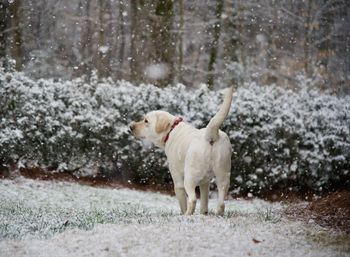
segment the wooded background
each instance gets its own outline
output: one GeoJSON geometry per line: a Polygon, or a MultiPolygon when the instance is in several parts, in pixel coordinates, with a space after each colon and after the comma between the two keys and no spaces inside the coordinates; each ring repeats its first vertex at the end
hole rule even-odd
{"type": "Polygon", "coordinates": [[[295,87],[296,77],[300,75],[313,79],[319,79],[319,86],[340,93],[349,93],[350,49],[350,1],[346,0],[208,0],[177,0],[34,0],[30,1],[14,0],[0,0],[0,64],[7,69],[13,67],[35,78],[46,77],[68,79],[84,76],[88,79],[95,69],[99,78],[111,77],[115,80],[127,80],[137,84],[142,82],[154,84],[161,87],[171,84],[182,83],[190,87],[196,87],[201,83],[206,83],[213,88],[220,88],[232,83],[239,84],[248,80],[266,84],[275,83],[284,87],[295,87]]]}

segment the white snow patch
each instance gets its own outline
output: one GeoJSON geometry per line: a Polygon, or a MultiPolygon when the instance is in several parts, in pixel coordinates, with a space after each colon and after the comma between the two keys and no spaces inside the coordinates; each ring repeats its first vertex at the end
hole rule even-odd
{"type": "Polygon", "coordinates": [[[159,63],[157,64],[152,64],[146,67],[145,71],[144,72],[147,77],[154,80],[157,80],[165,78],[169,73],[169,68],[167,64],[163,63],[159,63]]]}
{"type": "Polygon", "coordinates": [[[104,45],[106,46],[101,46],[98,48],[99,52],[103,53],[101,54],[106,54],[109,50],[109,46],[108,46],[104,45]]]}
{"type": "MultiPolygon", "coordinates": [[[[233,200],[227,201],[226,213],[222,218],[211,214],[207,216],[200,215],[186,216],[179,215],[176,197],[154,193],[134,191],[127,189],[112,189],[94,188],[70,183],[35,181],[21,178],[16,180],[0,180],[0,235],[3,239],[0,243],[1,256],[99,256],[348,256],[348,246],[329,246],[310,239],[314,235],[323,234],[329,238],[335,237],[334,232],[325,231],[313,223],[307,225],[285,219],[280,215],[281,205],[256,199],[250,200],[233,200]],[[51,222],[40,218],[57,219],[57,232],[42,238],[40,234],[35,234],[38,221],[51,222]],[[83,220],[85,213],[103,209],[94,216],[89,216],[88,220],[93,226],[87,230],[68,225],[75,220],[83,220]],[[22,230],[30,225],[25,237],[9,237],[4,232],[5,228],[10,232],[22,230]],[[25,212],[12,211],[10,215],[5,210],[20,203],[25,212]],[[67,216],[68,220],[63,220],[68,229],[58,230],[61,216],[67,216]],[[104,218],[112,216],[118,218],[104,221],[104,218]],[[31,224],[26,224],[29,220],[33,219],[31,224]],[[33,214],[41,217],[31,217],[33,214]],[[57,214],[49,216],[53,212],[57,214]]],[[[210,211],[214,210],[216,200],[210,200],[210,211]]]]}

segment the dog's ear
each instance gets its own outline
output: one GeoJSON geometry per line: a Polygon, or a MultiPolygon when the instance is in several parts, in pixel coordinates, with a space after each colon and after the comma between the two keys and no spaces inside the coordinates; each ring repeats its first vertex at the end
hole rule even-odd
{"type": "Polygon", "coordinates": [[[165,131],[169,128],[170,128],[171,123],[170,122],[169,118],[162,115],[158,115],[157,119],[156,128],[155,127],[156,133],[160,133],[165,131]]]}

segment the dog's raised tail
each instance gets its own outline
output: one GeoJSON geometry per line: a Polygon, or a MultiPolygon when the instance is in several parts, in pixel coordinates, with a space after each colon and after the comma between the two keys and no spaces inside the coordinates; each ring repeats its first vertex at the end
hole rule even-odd
{"type": "Polygon", "coordinates": [[[205,136],[206,140],[212,144],[219,139],[219,129],[222,124],[227,116],[229,112],[230,109],[233,96],[233,86],[232,86],[227,89],[224,99],[223,103],[220,108],[218,112],[215,115],[210,121],[206,127],[205,136]]]}

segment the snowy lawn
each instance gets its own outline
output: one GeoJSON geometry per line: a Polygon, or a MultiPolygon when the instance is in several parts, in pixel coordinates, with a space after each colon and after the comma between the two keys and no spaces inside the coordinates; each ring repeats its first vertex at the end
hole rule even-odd
{"type": "Polygon", "coordinates": [[[197,214],[191,217],[181,216],[175,198],[167,195],[123,189],[106,189],[59,182],[37,181],[19,178],[15,180],[0,180],[0,256],[154,256],[350,256],[350,236],[341,233],[323,229],[315,224],[307,224],[288,220],[282,215],[283,205],[276,203],[270,203],[258,199],[250,200],[228,200],[226,214],[222,217],[213,215],[216,199],[210,201],[211,214],[207,216],[197,214]]]}

